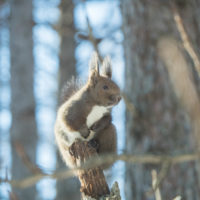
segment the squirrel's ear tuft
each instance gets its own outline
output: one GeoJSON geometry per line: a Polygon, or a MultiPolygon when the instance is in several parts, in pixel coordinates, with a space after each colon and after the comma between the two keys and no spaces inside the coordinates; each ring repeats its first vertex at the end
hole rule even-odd
{"type": "Polygon", "coordinates": [[[109,78],[113,77],[112,76],[112,71],[111,60],[109,56],[106,56],[103,61],[101,74],[104,76],[108,77],[109,78]]]}
{"type": "Polygon", "coordinates": [[[93,81],[99,76],[99,61],[98,54],[95,52],[94,52],[91,58],[89,65],[89,78],[92,82],[93,81]]]}
{"type": "Polygon", "coordinates": [[[94,52],[91,58],[89,66],[90,68],[89,69],[90,73],[95,71],[97,74],[98,76],[99,74],[99,60],[97,52],[94,52]]]}

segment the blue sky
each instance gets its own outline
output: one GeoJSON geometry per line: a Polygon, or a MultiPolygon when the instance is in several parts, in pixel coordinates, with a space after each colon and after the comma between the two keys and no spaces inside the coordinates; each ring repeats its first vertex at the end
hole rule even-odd
{"type": "MultiPolygon", "coordinates": [[[[36,23],[33,29],[34,43],[34,56],[35,66],[34,89],[36,101],[36,113],[39,138],[37,152],[37,163],[42,169],[48,173],[56,169],[56,148],[54,140],[53,128],[56,114],[56,108],[57,80],[57,76],[59,65],[59,60],[58,60],[60,40],[59,36],[55,30],[53,30],[49,24],[53,24],[57,22],[59,18],[59,0],[50,1],[40,0],[34,0],[34,19],[36,23]]],[[[99,49],[103,56],[107,55],[111,55],[113,66],[113,78],[123,89],[124,85],[123,75],[124,73],[123,49],[122,47],[123,35],[120,29],[122,23],[118,1],[90,1],[86,3],[85,10],[83,4],[76,3],[74,12],[76,29],[82,32],[87,31],[87,27],[85,15],[87,14],[94,31],[95,36],[102,37],[107,37],[100,44],[99,49]]],[[[8,28],[4,28],[0,33],[1,48],[0,49],[0,69],[1,93],[0,100],[1,104],[0,117],[0,127],[1,133],[0,137],[1,149],[0,154],[1,164],[0,175],[4,178],[6,170],[9,172],[11,165],[9,138],[9,130],[11,122],[11,116],[9,108],[10,102],[10,90],[9,85],[10,75],[9,71],[10,67],[8,46],[9,42],[9,36],[8,28]]],[[[77,44],[75,55],[77,62],[78,73],[81,78],[86,79],[88,72],[88,62],[93,50],[91,43],[84,41],[77,44]]],[[[113,111],[113,115],[114,123],[117,127],[118,135],[118,142],[119,152],[123,152],[125,141],[124,118],[124,111],[125,109],[123,101],[113,111]]],[[[36,185],[41,199],[54,199],[56,192],[55,185],[57,181],[49,179],[43,179],[36,185]]],[[[122,192],[124,185],[124,163],[118,162],[113,166],[112,175],[109,179],[111,185],[114,181],[118,181],[122,192]]],[[[7,190],[10,190],[8,184],[1,184],[0,188],[0,192],[5,198],[9,198],[7,190]]],[[[109,172],[109,178],[111,173],[109,172]]]]}

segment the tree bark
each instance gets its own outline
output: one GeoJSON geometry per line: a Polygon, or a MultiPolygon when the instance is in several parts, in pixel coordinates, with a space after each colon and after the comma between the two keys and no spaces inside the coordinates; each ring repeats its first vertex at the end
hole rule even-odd
{"type": "MultiPolygon", "coordinates": [[[[91,168],[84,170],[79,170],[77,174],[81,184],[81,189],[82,197],[85,198],[85,196],[91,197],[97,199],[110,193],[105,177],[101,168],[102,167],[94,167],[96,168],[91,168]]],[[[98,155],[95,148],[94,148],[87,142],[83,142],[79,140],[75,142],[74,142],[72,146],[70,148],[70,152],[77,166],[80,166],[89,159],[93,157],[98,155]]]]}
{"type": "MultiPolygon", "coordinates": [[[[74,23],[74,15],[73,17],[74,7],[73,2],[69,0],[66,1],[62,0],[59,7],[60,7],[60,13],[61,11],[60,20],[58,26],[58,32],[60,36],[61,41],[60,46],[60,51],[59,60],[60,62],[59,69],[58,84],[59,82],[58,89],[58,104],[60,104],[61,100],[60,98],[63,85],[73,77],[71,76],[76,76],[75,57],[74,53],[75,51],[75,47],[76,47],[74,39],[75,32],[74,23]]],[[[56,199],[60,200],[69,199],[78,199],[80,198],[79,187],[80,187],[77,179],[73,178],[70,178],[70,179],[58,181],[57,184],[56,189],[57,187],[57,192],[56,199]]],[[[57,155],[57,164],[58,168],[66,168],[66,166],[62,160],[58,152],[57,155]]]]}
{"type": "MultiPolygon", "coordinates": [[[[12,122],[11,131],[12,153],[12,179],[20,179],[30,175],[30,172],[21,160],[17,154],[15,149],[13,143],[20,142],[23,146],[27,154],[33,163],[35,163],[36,154],[37,132],[35,117],[35,103],[33,87],[34,81],[34,71],[33,50],[32,27],[33,23],[32,18],[32,0],[20,0],[22,1],[13,0],[11,3],[10,33],[10,41],[11,63],[11,102],[12,122]]],[[[17,194],[19,199],[27,199],[31,200],[36,198],[35,187],[30,188],[25,190],[15,191],[17,194]]]]}
{"type": "MultiPolygon", "coordinates": [[[[190,152],[194,150],[191,131],[191,126],[185,112],[182,109],[180,104],[174,94],[166,69],[158,56],[156,47],[159,40],[163,35],[172,35],[178,39],[180,39],[173,19],[173,15],[169,3],[158,0],[154,1],[129,0],[121,1],[121,7],[123,19],[124,43],[124,48],[126,65],[125,78],[125,92],[127,96],[134,105],[136,109],[136,114],[126,111],[126,136],[127,134],[126,144],[128,153],[136,153],[140,154],[147,153],[153,153],[157,154],[166,153],[174,155],[181,153],[190,152]]],[[[179,193],[185,199],[199,199],[198,183],[194,163],[188,163],[171,167],[167,176],[162,184],[161,191],[163,199],[171,199],[179,193]]],[[[151,198],[145,195],[151,185],[151,181],[150,170],[157,166],[147,165],[139,165],[135,166],[128,164],[126,166],[126,192],[125,192],[127,199],[134,199],[138,200],[151,198]]],[[[196,13],[199,5],[199,1],[183,1],[182,5],[178,4],[179,8],[181,5],[183,19],[186,21],[186,26],[189,26],[193,41],[197,41],[199,33],[199,25],[197,26],[193,23],[195,15],[190,13],[196,13]]]]}

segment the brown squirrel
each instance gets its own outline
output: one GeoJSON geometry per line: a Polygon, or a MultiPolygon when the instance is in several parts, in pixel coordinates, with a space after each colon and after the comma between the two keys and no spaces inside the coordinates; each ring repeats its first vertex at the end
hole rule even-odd
{"type": "Polygon", "coordinates": [[[121,98],[120,91],[119,87],[111,80],[112,73],[111,64],[109,57],[106,57],[103,62],[102,67],[101,74],[99,71],[99,62],[97,54],[94,54],[90,62],[89,78],[86,84],[82,86],[78,81],[74,80],[68,83],[63,92],[64,100],[57,112],[57,117],[55,125],[55,135],[57,144],[63,159],[69,167],[74,167],[75,165],[70,155],[69,148],[77,138],[78,138],[84,141],[93,141],[98,148],[97,150],[99,154],[103,153],[107,153],[116,152],[116,133],[115,126],[112,124],[111,109],[114,105],[118,104],[121,98]]]}

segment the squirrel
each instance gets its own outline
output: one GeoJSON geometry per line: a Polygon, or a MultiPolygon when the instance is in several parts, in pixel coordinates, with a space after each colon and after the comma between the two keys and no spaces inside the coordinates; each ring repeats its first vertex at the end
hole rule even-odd
{"type": "MultiPolygon", "coordinates": [[[[120,90],[116,83],[111,80],[112,74],[111,62],[108,56],[104,59],[100,73],[99,70],[99,61],[98,57],[95,52],[90,61],[89,76],[87,83],[83,85],[78,81],[74,79],[67,83],[62,93],[63,101],[57,112],[57,116],[54,131],[57,144],[62,157],[66,164],[71,168],[76,166],[70,154],[70,147],[77,138],[83,141],[90,141],[92,145],[96,145],[98,154],[107,153],[116,152],[116,131],[115,127],[112,123],[112,119],[111,112],[112,107],[118,104],[121,99],[120,90]]],[[[103,166],[103,168],[107,168],[107,166],[103,166]]]]}

